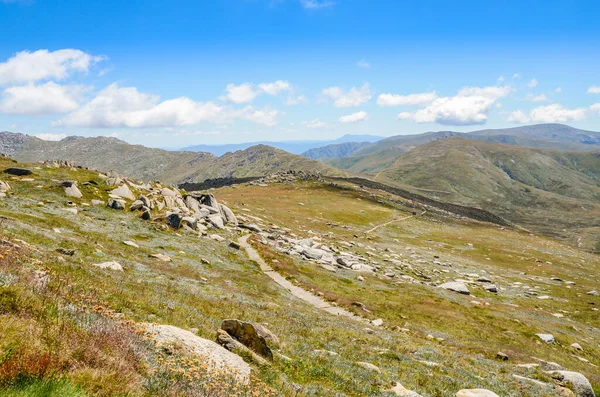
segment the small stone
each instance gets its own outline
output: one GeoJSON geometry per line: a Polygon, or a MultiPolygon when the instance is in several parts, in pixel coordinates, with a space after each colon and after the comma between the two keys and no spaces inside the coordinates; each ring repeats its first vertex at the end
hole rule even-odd
{"type": "Polygon", "coordinates": [[[127,241],[123,241],[123,244],[136,248],[139,248],[139,244],[138,246],[135,242],[126,240],[127,241]]]}
{"type": "Polygon", "coordinates": [[[546,343],[553,344],[555,343],[555,339],[553,335],[551,334],[543,334],[539,333],[541,334],[536,334],[536,336],[546,343]]]}
{"type": "Polygon", "coordinates": [[[463,390],[459,390],[456,394],[456,397],[499,397],[497,394],[489,390],[485,389],[461,389],[463,390]]]}
{"type": "Polygon", "coordinates": [[[106,262],[92,265],[103,269],[108,269],[118,271],[123,271],[123,268],[118,262],[114,261],[109,261],[111,262],[106,262]]]}
{"type": "Polygon", "coordinates": [[[577,350],[582,351],[583,351],[583,349],[581,345],[577,343],[574,343],[569,346],[577,350]]]}
{"type": "Polygon", "coordinates": [[[371,363],[365,362],[355,362],[356,365],[366,369],[374,371],[378,373],[382,373],[381,372],[380,368],[375,365],[371,363]]]}
{"type": "Polygon", "coordinates": [[[496,357],[498,359],[503,361],[507,361],[509,359],[508,355],[502,352],[497,352],[496,357]]]}
{"type": "Polygon", "coordinates": [[[156,253],[154,254],[150,254],[149,257],[155,258],[165,262],[170,262],[171,260],[172,259],[168,256],[164,254],[160,253],[156,253]]]}

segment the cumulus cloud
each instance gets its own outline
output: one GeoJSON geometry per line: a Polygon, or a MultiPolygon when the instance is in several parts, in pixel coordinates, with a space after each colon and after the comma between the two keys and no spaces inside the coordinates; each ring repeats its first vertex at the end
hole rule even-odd
{"type": "Polygon", "coordinates": [[[487,121],[488,115],[492,107],[499,98],[509,95],[512,90],[511,86],[490,86],[486,87],[466,87],[460,90],[456,96],[450,97],[440,97],[434,100],[426,107],[415,112],[403,112],[398,115],[398,119],[403,120],[407,120],[411,119],[419,123],[436,123],[444,125],[455,125],[453,126],[482,124],[487,121]]]}
{"type": "Polygon", "coordinates": [[[63,49],[51,52],[47,50],[40,50],[32,52],[27,51],[23,51],[10,58],[5,62],[0,64],[0,85],[30,83],[48,79],[63,80],[75,72],[87,72],[91,65],[105,58],[103,57],[93,56],[80,50],[72,49],[63,49]]]}
{"type": "Polygon", "coordinates": [[[314,129],[318,129],[322,128],[326,126],[326,123],[323,122],[318,119],[313,119],[315,120],[301,122],[303,123],[301,124],[303,125],[307,128],[314,129]]]}
{"type": "Polygon", "coordinates": [[[326,0],[300,0],[300,2],[304,8],[309,9],[320,9],[334,6],[335,2],[334,1],[326,0]]]}
{"type": "Polygon", "coordinates": [[[263,83],[259,84],[259,90],[271,96],[275,96],[282,92],[287,91],[291,91],[292,87],[290,83],[286,81],[279,80],[271,83],[263,83]]]}
{"type": "Polygon", "coordinates": [[[437,98],[437,94],[434,92],[425,92],[427,93],[411,94],[407,95],[387,94],[380,94],[377,100],[377,104],[382,107],[390,106],[413,105],[424,105],[432,102],[437,98]]]}
{"type": "Polygon", "coordinates": [[[348,92],[344,92],[340,87],[334,86],[322,90],[322,95],[326,98],[332,99],[334,102],[334,106],[339,108],[346,107],[353,107],[358,106],[368,101],[372,98],[368,82],[359,89],[355,87],[351,88],[348,92]]]}
{"type": "Polygon", "coordinates": [[[117,127],[138,128],[193,125],[203,121],[211,121],[216,122],[226,117],[224,108],[211,102],[196,102],[186,97],[177,98],[160,102],[158,96],[141,93],[134,87],[120,87],[115,82],[98,93],[95,98],[86,104],[53,124],[57,126],[89,127],[96,128],[113,128],[117,127]]]}
{"type": "Polygon", "coordinates": [[[289,94],[286,100],[286,105],[291,106],[302,104],[308,102],[308,99],[303,95],[296,96],[291,93],[289,94]]]}
{"type": "Polygon", "coordinates": [[[78,106],[77,100],[85,89],[84,87],[73,85],[60,85],[53,82],[49,82],[39,85],[30,84],[22,86],[9,87],[4,90],[0,99],[0,112],[7,114],[24,114],[35,115],[59,113],[64,113],[75,110],[78,106]]]}
{"type": "Polygon", "coordinates": [[[227,85],[226,90],[226,99],[237,104],[246,103],[252,102],[260,93],[254,90],[253,86],[248,83],[244,83],[239,85],[231,84],[227,85]]]}
{"type": "Polygon", "coordinates": [[[368,115],[365,111],[361,111],[352,114],[340,117],[339,120],[340,123],[359,123],[364,121],[368,119],[368,115]]]}
{"type": "Polygon", "coordinates": [[[528,87],[533,88],[537,86],[538,84],[538,82],[535,78],[531,80],[530,81],[527,85],[528,87]]]}
{"type": "Polygon", "coordinates": [[[61,133],[62,134],[42,133],[34,136],[36,137],[43,140],[48,141],[59,141],[67,137],[67,134],[61,133]]]}
{"type": "Polygon", "coordinates": [[[534,102],[545,102],[550,101],[548,97],[546,95],[542,94],[538,95],[528,94],[525,98],[526,100],[534,102]]]}
{"type": "Polygon", "coordinates": [[[590,86],[587,91],[587,93],[594,94],[600,94],[600,86],[597,86],[593,85],[595,86],[590,86]]]}
{"type": "Polygon", "coordinates": [[[369,69],[371,65],[370,64],[367,60],[363,59],[359,60],[356,65],[360,68],[369,69]]]}
{"type": "Polygon", "coordinates": [[[590,107],[591,110],[600,114],[600,103],[596,103],[591,106],[590,107]]]}
{"type": "Polygon", "coordinates": [[[520,123],[525,123],[534,122],[545,123],[566,122],[582,120],[586,116],[588,109],[584,108],[568,109],[559,104],[549,104],[551,105],[540,106],[533,109],[527,114],[521,110],[516,111],[511,113],[508,120],[511,122],[520,123]]]}
{"type": "Polygon", "coordinates": [[[562,87],[557,87],[555,90],[556,93],[561,93],[562,91],[562,87]]]}
{"type": "Polygon", "coordinates": [[[234,113],[235,116],[251,121],[258,124],[269,126],[274,126],[278,124],[277,117],[279,115],[279,111],[275,109],[268,108],[260,109],[255,108],[251,106],[249,106],[239,111],[234,113]]]}

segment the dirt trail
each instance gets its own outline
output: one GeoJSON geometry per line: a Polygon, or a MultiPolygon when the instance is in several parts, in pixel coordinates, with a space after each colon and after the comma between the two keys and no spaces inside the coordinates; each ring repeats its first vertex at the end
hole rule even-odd
{"type": "MultiPolygon", "coordinates": [[[[378,228],[383,227],[395,222],[399,222],[413,217],[416,215],[411,215],[402,218],[396,219],[377,225],[374,227],[370,229],[365,232],[366,234],[371,233],[378,229],[378,228]]],[[[421,216],[423,215],[427,212],[425,211],[424,211],[420,214],[421,216]]]]}
{"type": "Polygon", "coordinates": [[[343,316],[363,321],[365,320],[344,309],[339,307],[333,306],[321,298],[299,287],[294,285],[265,263],[258,253],[246,240],[250,237],[250,233],[239,238],[238,242],[240,245],[246,252],[249,258],[259,264],[261,270],[279,285],[292,293],[296,297],[308,303],[317,308],[334,315],[343,316]]]}

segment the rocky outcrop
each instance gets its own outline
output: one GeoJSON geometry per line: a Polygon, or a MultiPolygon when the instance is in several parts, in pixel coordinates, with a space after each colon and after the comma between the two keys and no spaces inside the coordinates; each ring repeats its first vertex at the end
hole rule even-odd
{"type": "Polygon", "coordinates": [[[145,327],[147,334],[153,338],[159,346],[165,346],[176,344],[181,347],[188,354],[204,358],[209,370],[219,371],[225,371],[244,383],[248,383],[250,379],[251,368],[241,357],[229,351],[220,345],[212,341],[200,337],[189,331],[170,325],[157,325],[147,324],[145,327]]]}
{"type": "Polygon", "coordinates": [[[561,370],[557,371],[551,372],[551,376],[558,381],[560,385],[572,389],[577,397],[595,397],[595,393],[591,384],[587,378],[583,375],[581,373],[561,370]]]}

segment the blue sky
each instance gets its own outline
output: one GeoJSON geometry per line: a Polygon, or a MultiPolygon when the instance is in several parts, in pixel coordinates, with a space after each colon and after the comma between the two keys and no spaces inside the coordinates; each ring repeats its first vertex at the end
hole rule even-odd
{"type": "Polygon", "coordinates": [[[591,130],[600,130],[599,4],[591,1],[512,1],[498,2],[460,1],[314,0],[112,1],[0,0],[0,130],[18,131],[54,140],[67,135],[112,135],[129,142],[161,147],[267,140],[327,139],[348,133],[390,136],[436,130],[466,131],[555,121],[591,130]]]}

